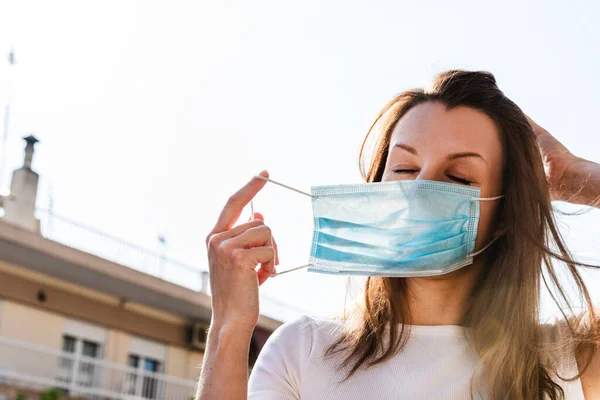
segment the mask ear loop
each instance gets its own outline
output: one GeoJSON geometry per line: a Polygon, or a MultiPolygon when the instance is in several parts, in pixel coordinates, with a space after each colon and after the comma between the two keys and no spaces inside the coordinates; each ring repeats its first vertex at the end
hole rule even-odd
{"type": "MultiPolygon", "coordinates": [[[[312,198],[318,197],[309,193],[292,187],[279,182],[275,181],[274,180],[260,175],[256,175],[255,177],[275,184],[292,191],[308,196],[312,198]]],[[[304,265],[279,272],[271,274],[270,277],[274,277],[290,272],[309,267],[311,264],[304,265]]],[[[250,203],[251,208],[252,218],[254,215],[254,209],[252,199],[250,203]]]]}
{"type": "Polygon", "coordinates": [[[316,198],[318,196],[315,196],[309,193],[292,187],[276,181],[272,179],[260,175],[256,175],[255,178],[258,178],[275,184],[285,188],[296,192],[307,196],[312,198],[316,198]]]}
{"type": "Polygon", "coordinates": [[[501,195],[499,196],[484,198],[476,198],[474,197],[470,199],[473,201],[491,201],[500,199],[504,197],[505,197],[505,195],[501,195]]]}
{"type": "MultiPolygon", "coordinates": [[[[474,257],[482,253],[486,250],[498,239],[506,232],[504,232],[501,234],[496,236],[486,245],[481,249],[468,255],[468,257],[474,257]]],[[[499,196],[484,198],[471,198],[472,201],[492,201],[500,199],[504,197],[505,197],[505,195],[501,195],[499,196]]]]}
{"type": "Polygon", "coordinates": [[[270,277],[275,277],[286,273],[291,272],[305,268],[312,266],[310,265],[312,264],[307,264],[305,265],[293,268],[279,272],[276,272],[270,275],[270,277]]]}
{"type": "Polygon", "coordinates": [[[495,241],[499,239],[502,235],[497,235],[499,236],[494,237],[490,242],[481,249],[468,255],[468,257],[474,257],[482,253],[490,247],[495,241]]]}

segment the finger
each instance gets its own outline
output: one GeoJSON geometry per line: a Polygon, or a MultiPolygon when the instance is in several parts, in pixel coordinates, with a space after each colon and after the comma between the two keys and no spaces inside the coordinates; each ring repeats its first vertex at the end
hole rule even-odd
{"type": "Polygon", "coordinates": [[[258,220],[264,221],[264,217],[261,213],[257,212],[254,212],[254,216],[253,214],[254,219],[260,219],[258,220]]]}
{"type": "MultiPolygon", "coordinates": [[[[271,243],[274,249],[275,253],[275,258],[273,263],[269,263],[262,265],[257,272],[257,276],[259,281],[259,285],[261,285],[270,277],[276,272],[276,265],[279,265],[278,251],[276,242],[273,236],[271,234],[271,243]]],[[[255,212],[253,216],[255,219],[260,220],[264,222],[264,217],[261,213],[255,212]]]]}
{"type": "Polygon", "coordinates": [[[275,253],[274,248],[270,246],[263,246],[257,247],[251,249],[245,250],[252,254],[256,263],[255,265],[261,264],[261,266],[263,269],[265,265],[270,264],[272,265],[274,261],[274,257],[275,253]]]}
{"type": "Polygon", "coordinates": [[[256,268],[257,265],[261,264],[261,265],[265,264],[272,263],[274,259],[274,248],[270,246],[263,246],[259,247],[255,247],[250,249],[239,249],[235,250],[236,257],[242,260],[244,260],[242,264],[246,265],[252,268],[256,268]]]}
{"type": "MultiPolygon", "coordinates": [[[[267,181],[259,178],[253,177],[247,184],[230,197],[220,214],[218,219],[211,233],[219,233],[231,229],[240,216],[244,208],[265,185],[267,181]]],[[[258,174],[264,177],[269,177],[268,173],[266,170],[258,174]]]]}
{"type": "Polygon", "coordinates": [[[272,274],[274,263],[274,256],[275,252],[273,247],[269,246],[263,246],[261,247],[257,247],[250,249],[240,249],[236,250],[236,257],[243,261],[241,267],[256,269],[256,266],[260,264],[260,266],[257,272],[257,275],[260,285],[272,274]]]}
{"type": "Polygon", "coordinates": [[[222,242],[236,237],[240,235],[249,229],[263,225],[265,225],[263,221],[256,219],[237,226],[227,231],[219,233],[210,234],[207,239],[207,246],[210,240],[217,239],[217,242],[222,242]]]}
{"type": "Polygon", "coordinates": [[[256,247],[265,246],[272,246],[271,229],[264,225],[260,225],[255,227],[248,229],[239,235],[231,238],[227,240],[229,245],[230,245],[234,248],[239,248],[248,249],[256,247]]]}
{"type": "Polygon", "coordinates": [[[275,238],[272,235],[272,244],[275,250],[275,264],[276,266],[279,265],[278,248],[275,238]]]}
{"type": "MultiPolygon", "coordinates": [[[[276,266],[279,265],[278,249],[276,241],[274,237],[272,236],[273,243],[271,244],[274,246],[276,253],[275,260],[275,264],[276,266]]],[[[254,213],[254,218],[260,220],[264,222],[264,217],[261,213],[257,212],[254,213]]]]}
{"type": "Polygon", "coordinates": [[[537,136],[544,133],[548,133],[547,131],[530,118],[529,116],[525,115],[532,128],[532,129],[536,135],[537,136]]]}
{"type": "MultiPolygon", "coordinates": [[[[261,265],[257,272],[258,282],[259,280],[259,285],[262,285],[275,271],[274,258],[269,261],[270,262],[262,263],[261,265]]],[[[275,254],[275,249],[273,247],[273,258],[275,254]]]]}

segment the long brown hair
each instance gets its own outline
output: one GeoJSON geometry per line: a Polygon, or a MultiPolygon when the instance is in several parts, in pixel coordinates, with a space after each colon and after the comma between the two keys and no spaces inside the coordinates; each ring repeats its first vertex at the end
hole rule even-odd
{"type": "MultiPolygon", "coordinates": [[[[563,389],[553,379],[557,372],[548,348],[543,346],[543,335],[539,318],[540,293],[543,283],[561,310],[570,334],[570,345],[575,344],[579,354],[586,354],[581,373],[588,367],[599,341],[597,320],[588,291],[576,269],[577,265],[591,266],[573,261],[557,229],[542,160],[533,131],[521,109],[501,92],[492,73],[454,70],[437,75],[430,89],[415,89],[406,91],[393,98],[378,115],[362,145],[360,156],[361,173],[367,182],[381,181],[386,163],[392,132],[398,121],[414,106],[427,102],[439,102],[448,108],[467,106],[483,112],[495,122],[504,140],[505,164],[503,179],[505,197],[500,207],[498,217],[505,225],[506,233],[487,250],[487,263],[472,294],[470,303],[461,323],[470,330],[468,337],[480,360],[477,368],[483,372],[484,386],[492,399],[560,399],[564,397],[563,389]],[[572,303],[567,292],[559,280],[552,258],[563,262],[587,313],[567,315],[572,303]]],[[[406,298],[405,278],[369,277],[365,281],[364,304],[345,316],[346,322],[343,334],[331,345],[326,354],[345,353],[340,368],[350,366],[347,380],[363,365],[370,366],[386,361],[402,350],[409,336],[410,312],[406,298]]],[[[473,397],[473,379],[470,392],[473,397]]],[[[578,379],[578,376],[561,379],[578,379]]]]}

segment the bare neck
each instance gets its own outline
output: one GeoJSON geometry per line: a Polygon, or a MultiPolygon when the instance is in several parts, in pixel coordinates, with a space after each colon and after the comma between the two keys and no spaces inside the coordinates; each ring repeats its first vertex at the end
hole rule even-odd
{"type": "Polygon", "coordinates": [[[463,317],[468,308],[472,291],[480,273],[481,267],[479,263],[475,263],[443,276],[416,278],[406,278],[407,300],[410,311],[412,325],[460,325],[463,317]]]}

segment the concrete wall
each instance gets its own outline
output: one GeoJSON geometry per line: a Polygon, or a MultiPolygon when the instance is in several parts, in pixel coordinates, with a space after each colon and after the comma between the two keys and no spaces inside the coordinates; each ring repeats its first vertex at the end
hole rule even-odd
{"type": "MultiPolygon", "coordinates": [[[[166,354],[165,374],[191,380],[197,382],[199,375],[199,368],[198,368],[202,361],[202,354],[198,352],[176,346],[168,346],[166,354]]],[[[165,397],[170,397],[175,398],[183,396],[188,397],[194,395],[194,392],[190,392],[188,388],[183,388],[175,384],[167,384],[165,392],[165,397]]]]}
{"type": "Polygon", "coordinates": [[[200,372],[200,368],[203,361],[204,353],[196,351],[191,351],[188,353],[189,357],[188,360],[187,379],[198,380],[200,372]]]}
{"type": "Polygon", "coordinates": [[[0,336],[19,340],[48,347],[53,349],[60,350],[62,346],[62,339],[65,317],[38,309],[9,301],[1,301],[2,307],[2,312],[0,318],[0,336]]]}
{"type": "MultiPolygon", "coordinates": [[[[62,348],[62,336],[64,321],[63,317],[37,309],[8,301],[2,300],[1,304],[0,327],[0,337],[16,340],[41,346],[56,351],[62,348]]],[[[61,361],[57,355],[51,351],[42,353],[25,348],[10,345],[0,344],[0,368],[7,370],[12,370],[40,377],[52,379],[56,376],[56,372],[61,361]]]]}
{"type": "Polygon", "coordinates": [[[181,377],[187,377],[187,351],[182,348],[174,346],[168,346],[167,351],[165,363],[165,373],[169,375],[181,377]]]}
{"type": "Polygon", "coordinates": [[[189,349],[173,346],[169,346],[167,349],[167,356],[165,373],[169,375],[176,376],[186,379],[197,380],[199,376],[200,368],[203,358],[203,352],[195,351],[189,349]]]}
{"type": "Polygon", "coordinates": [[[106,346],[105,359],[109,361],[121,364],[127,364],[128,351],[130,344],[130,336],[126,333],[120,331],[114,330],[109,330],[108,332],[106,346]]]}

